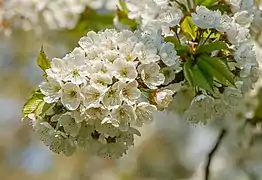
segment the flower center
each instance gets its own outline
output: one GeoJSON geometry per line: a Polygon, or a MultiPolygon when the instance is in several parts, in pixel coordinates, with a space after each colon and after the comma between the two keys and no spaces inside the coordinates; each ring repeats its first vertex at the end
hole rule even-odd
{"type": "Polygon", "coordinates": [[[98,80],[97,83],[103,86],[107,85],[106,84],[105,81],[101,80],[98,80]]]}
{"type": "Polygon", "coordinates": [[[127,77],[128,72],[126,67],[125,67],[121,70],[121,74],[123,77],[127,77]]]}
{"type": "Polygon", "coordinates": [[[72,90],[68,93],[71,98],[77,98],[77,92],[73,90],[72,90]]]}
{"type": "Polygon", "coordinates": [[[74,77],[80,76],[80,75],[77,69],[74,69],[73,72],[72,72],[74,77]]]}

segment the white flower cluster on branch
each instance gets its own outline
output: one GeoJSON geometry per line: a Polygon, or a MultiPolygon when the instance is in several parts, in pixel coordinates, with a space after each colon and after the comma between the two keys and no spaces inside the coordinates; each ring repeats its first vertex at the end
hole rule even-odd
{"type": "Polygon", "coordinates": [[[80,17],[81,13],[83,13],[87,6],[95,9],[99,9],[104,8],[110,10],[115,10],[117,4],[117,0],[53,0],[4,0],[0,7],[0,14],[1,24],[0,29],[6,29],[14,27],[21,28],[25,30],[33,30],[42,29],[47,27],[54,30],[59,29],[71,29],[75,27],[80,17]]]}
{"type": "Polygon", "coordinates": [[[92,31],[80,39],[77,47],[63,58],[54,58],[50,63],[41,52],[38,64],[45,72],[45,81],[39,86],[40,90],[34,92],[24,108],[24,116],[32,118],[34,128],[44,143],[54,152],[70,155],[78,148],[84,148],[100,156],[121,157],[134,142],[134,135],[140,135],[139,130],[135,129],[153,120],[153,111],[170,109],[185,116],[187,120],[193,123],[206,123],[212,119],[227,119],[236,113],[235,109],[239,107],[245,94],[252,89],[258,78],[258,65],[254,48],[250,41],[251,37],[249,28],[253,21],[252,15],[244,7],[250,6],[241,4],[241,10],[235,13],[232,4],[224,1],[214,2],[208,6],[201,5],[189,8],[180,3],[164,0],[128,1],[121,1],[122,13],[119,8],[117,12],[119,20],[124,20],[134,25],[133,18],[137,21],[134,31],[124,30],[107,29],[96,33],[92,31]]]}
{"type": "MultiPolygon", "coordinates": [[[[178,3],[183,3],[182,1],[158,0],[124,0],[129,11],[128,16],[130,19],[134,19],[138,22],[142,29],[155,28],[162,28],[163,34],[168,35],[173,35],[174,33],[172,27],[174,27],[180,23],[180,21],[184,15],[178,3]]],[[[258,31],[261,25],[262,19],[262,10],[256,7],[253,0],[225,0],[226,4],[231,10],[234,15],[234,20],[239,24],[244,26],[248,28],[252,25],[252,30],[258,31]]],[[[205,22],[201,28],[210,28],[210,25],[215,26],[219,24],[219,22],[221,14],[220,10],[213,11],[209,11],[204,7],[199,6],[196,11],[206,17],[198,17],[200,18],[205,18],[205,22]]],[[[224,4],[217,1],[218,5],[224,4]]]]}
{"type": "Polygon", "coordinates": [[[125,153],[129,146],[133,144],[133,134],[140,135],[139,131],[135,129],[153,120],[153,113],[157,108],[161,109],[166,108],[172,99],[173,91],[167,88],[161,89],[161,85],[165,82],[165,78],[164,74],[160,72],[163,67],[168,67],[174,70],[178,68],[179,61],[173,44],[164,42],[163,37],[152,34],[142,33],[139,31],[133,32],[126,30],[119,32],[112,29],[109,29],[96,33],[92,31],[80,39],[78,47],[61,59],[55,57],[51,62],[51,67],[46,70],[46,80],[40,86],[40,90],[44,97],[45,102],[52,105],[48,110],[46,115],[36,118],[33,123],[36,131],[47,146],[53,151],[59,153],[71,154],[78,146],[87,149],[91,148],[91,151],[102,156],[118,157],[125,153]],[[114,149],[118,149],[117,153],[114,149]]]}
{"type": "MultiPolygon", "coordinates": [[[[146,31],[159,29],[166,38],[175,37],[183,40],[179,43],[185,46],[191,46],[191,52],[196,53],[195,51],[203,45],[213,43],[217,41],[224,41],[228,49],[225,51],[213,51],[209,56],[213,58],[221,58],[233,75],[233,83],[234,87],[226,85],[218,79],[219,77],[215,75],[215,84],[211,83],[213,93],[205,93],[197,88],[193,91],[187,83],[182,83],[182,89],[176,93],[171,107],[184,114],[192,122],[198,123],[199,122],[205,123],[210,119],[224,118],[231,115],[234,110],[241,101],[242,96],[251,89],[258,78],[258,64],[254,47],[250,42],[251,39],[250,30],[255,23],[261,18],[257,14],[262,11],[254,7],[254,2],[249,0],[234,1],[230,0],[225,2],[214,2],[214,5],[228,8],[226,12],[219,9],[210,9],[205,6],[197,6],[189,12],[184,13],[181,7],[180,1],[150,0],[137,1],[129,0],[125,0],[128,10],[128,18],[136,20],[140,28],[146,31]],[[195,35],[191,34],[190,38],[186,35],[185,26],[190,20],[191,26],[197,26],[193,29],[197,34],[195,35]],[[181,103],[182,100],[187,103],[181,103]],[[232,93],[234,95],[231,99],[232,93]]],[[[201,58],[198,67],[205,77],[205,68],[209,65],[203,63],[202,60],[207,61],[208,57],[199,57],[202,55],[194,55],[193,59],[201,58]]],[[[184,54],[180,57],[180,61],[189,61],[192,57],[183,58],[184,54]]],[[[208,77],[206,82],[198,82],[204,79],[193,79],[198,84],[208,83],[208,77]]],[[[176,76],[176,73],[163,69],[168,75],[176,76]]],[[[193,72],[195,77],[199,72],[193,72]]],[[[166,81],[173,82],[168,80],[168,76],[166,76],[166,81]]]]}

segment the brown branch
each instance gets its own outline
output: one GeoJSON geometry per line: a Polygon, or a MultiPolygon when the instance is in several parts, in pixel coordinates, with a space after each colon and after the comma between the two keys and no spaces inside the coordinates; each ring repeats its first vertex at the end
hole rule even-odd
{"type": "Polygon", "coordinates": [[[216,152],[221,144],[223,139],[225,136],[227,132],[225,129],[222,129],[217,139],[216,143],[209,153],[208,156],[207,163],[205,169],[205,180],[209,180],[210,176],[210,166],[213,158],[216,152]]]}

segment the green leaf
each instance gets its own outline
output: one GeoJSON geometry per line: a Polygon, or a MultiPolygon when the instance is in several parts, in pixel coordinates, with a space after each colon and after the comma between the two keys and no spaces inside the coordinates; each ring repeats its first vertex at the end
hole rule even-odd
{"type": "Polygon", "coordinates": [[[209,7],[214,4],[218,2],[217,0],[195,0],[198,2],[196,3],[199,7],[200,5],[204,6],[209,7]]]}
{"type": "Polygon", "coordinates": [[[226,43],[222,41],[215,41],[215,42],[205,45],[200,46],[198,50],[197,49],[197,53],[211,53],[212,51],[226,49],[228,48],[226,43]]]}
{"type": "Polygon", "coordinates": [[[205,72],[200,69],[196,63],[193,67],[192,71],[193,75],[193,79],[195,86],[199,87],[210,92],[213,92],[213,78],[210,76],[205,72]]]}
{"type": "Polygon", "coordinates": [[[37,89],[35,89],[32,93],[30,97],[27,101],[23,107],[22,114],[22,120],[24,120],[24,118],[25,118],[30,114],[34,113],[42,102],[43,102],[43,98],[44,96],[40,91],[38,87],[37,89]]]}
{"type": "Polygon", "coordinates": [[[50,68],[50,62],[47,57],[44,51],[43,46],[41,46],[41,49],[38,56],[37,61],[37,65],[44,71],[49,68],[50,68]]]}
{"type": "Polygon", "coordinates": [[[40,117],[44,115],[49,109],[50,108],[54,105],[53,104],[44,102],[43,100],[42,103],[41,101],[35,110],[34,113],[36,117],[40,117]]]}
{"type": "Polygon", "coordinates": [[[198,28],[197,27],[194,23],[192,19],[192,17],[188,16],[186,16],[181,24],[181,30],[188,36],[193,40],[197,39],[196,38],[197,33],[196,33],[198,28]]]}
{"type": "Polygon", "coordinates": [[[192,88],[194,86],[193,75],[192,69],[193,67],[193,63],[192,59],[189,58],[184,64],[183,69],[184,75],[187,81],[192,88]]]}
{"type": "Polygon", "coordinates": [[[213,78],[208,74],[200,69],[196,63],[190,58],[184,63],[183,70],[184,74],[186,79],[191,87],[197,87],[201,88],[210,92],[213,92],[213,78]]]}
{"type": "Polygon", "coordinates": [[[220,58],[214,57],[210,57],[206,55],[204,55],[199,57],[197,63],[200,68],[207,73],[215,78],[222,84],[227,86],[230,85],[234,85],[234,74],[231,72],[230,71],[227,66],[220,58]]]}

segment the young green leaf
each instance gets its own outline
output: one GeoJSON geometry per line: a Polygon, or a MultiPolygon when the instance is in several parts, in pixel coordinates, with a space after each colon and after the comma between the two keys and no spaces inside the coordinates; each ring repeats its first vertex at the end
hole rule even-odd
{"type": "Polygon", "coordinates": [[[207,72],[201,71],[201,70],[196,63],[193,67],[192,71],[193,75],[193,79],[195,86],[199,87],[210,92],[213,92],[213,78],[206,73],[207,72]]]}
{"type": "Polygon", "coordinates": [[[197,62],[198,66],[204,71],[217,79],[222,84],[227,86],[231,84],[232,85],[234,85],[234,74],[230,72],[230,71],[227,66],[220,58],[214,57],[210,57],[206,55],[202,55],[204,56],[200,56],[197,62]]]}
{"type": "Polygon", "coordinates": [[[24,120],[24,118],[25,118],[30,114],[34,113],[37,109],[39,105],[43,102],[43,98],[44,96],[40,91],[38,87],[37,89],[35,89],[32,93],[30,97],[25,104],[22,110],[22,120],[24,120]]]}
{"type": "Polygon", "coordinates": [[[34,113],[36,117],[40,117],[44,115],[53,105],[54,104],[47,103],[44,101],[42,101],[42,103],[41,101],[35,110],[34,113]]]}
{"type": "Polygon", "coordinates": [[[44,71],[49,68],[50,68],[50,62],[47,57],[44,51],[43,46],[41,46],[41,49],[38,56],[37,61],[37,65],[44,71]]]}
{"type": "Polygon", "coordinates": [[[193,40],[197,39],[196,38],[197,32],[196,34],[197,30],[197,26],[194,23],[192,19],[192,17],[188,16],[186,17],[185,17],[181,24],[181,30],[193,40]]]}
{"type": "Polygon", "coordinates": [[[198,54],[203,53],[211,53],[212,51],[226,49],[228,48],[226,43],[222,41],[215,41],[215,42],[208,44],[200,46],[197,51],[198,54]]]}

